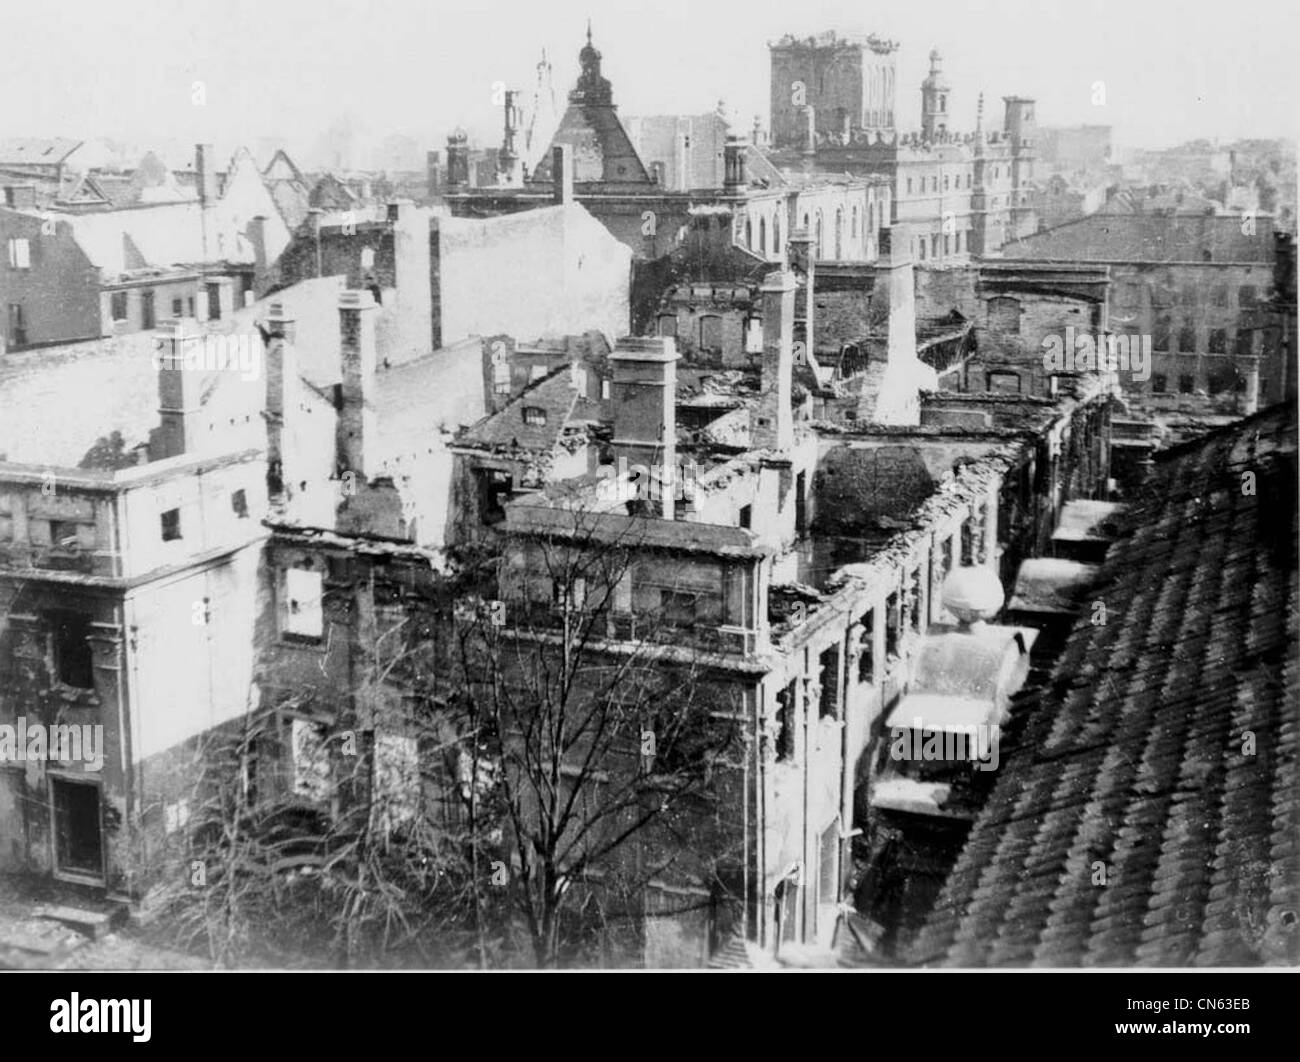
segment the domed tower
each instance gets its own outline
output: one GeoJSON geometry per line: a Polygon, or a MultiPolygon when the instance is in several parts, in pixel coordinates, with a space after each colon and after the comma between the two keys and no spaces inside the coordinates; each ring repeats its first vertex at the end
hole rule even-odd
{"type": "Polygon", "coordinates": [[[924,140],[934,140],[938,134],[946,132],[948,121],[948,100],[950,88],[941,70],[941,55],[936,48],[929,53],[930,69],[928,76],[922,83],[922,135],[924,140]]]}
{"type": "Polygon", "coordinates": [[[571,103],[591,105],[612,105],[612,91],[610,81],[601,75],[601,53],[593,46],[591,24],[588,20],[586,45],[581,49],[579,57],[581,73],[574,90],[570,91],[569,98],[571,103]]]}

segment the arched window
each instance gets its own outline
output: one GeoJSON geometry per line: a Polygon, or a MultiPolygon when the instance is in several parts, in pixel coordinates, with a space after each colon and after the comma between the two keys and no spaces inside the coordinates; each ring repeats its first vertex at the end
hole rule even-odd
{"type": "Polygon", "coordinates": [[[785,254],[781,240],[780,220],[779,215],[774,215],[773,224],[773,255],[779,257],[785,254]]]}
{"type": "Polygon", "coordinates": [[[842,250],[843,232],[843,209],[837,208],[835,216],[835,225],[834,246],[835,252],[834,257],[837,261],[843,258],[842,250]]]}
{"type": "Polygon", "coordinates": [[[766,255],[767,251],[766,232],[766,218],[760,218],[759,231],[759,247],[760,253],[766,255]]]}
{"type": "Polygon", "coordinates": [[[752,230],[752,222],[747,217],[745,225],[745,244],[747,249],[753,249],[752,230]]]}
{"type": "Polygon", "coordinates": [[[816,224],[815,239],[816,257],[819,259],[825,259],[825,254],[823,224],[823,218],[822,214],[819,210],[816,215],[816,224]]]}
{"type": "Polygon", "coordinates": [[[852,207],[851,214],[851,227],[850,238],[856,240],[858,233],[858,208],[856,204],[852,207]]]}

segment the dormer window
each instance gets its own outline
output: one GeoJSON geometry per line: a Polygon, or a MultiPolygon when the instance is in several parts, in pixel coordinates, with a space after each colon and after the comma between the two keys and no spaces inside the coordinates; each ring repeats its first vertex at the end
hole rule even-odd
{"type": "Polygon", "coordinates": [[[522,412],[524,424],[535,426],[545,426],[547,422],[547,414],[545,409],[541,407],[531,406],[525,406],[522,412]]]}

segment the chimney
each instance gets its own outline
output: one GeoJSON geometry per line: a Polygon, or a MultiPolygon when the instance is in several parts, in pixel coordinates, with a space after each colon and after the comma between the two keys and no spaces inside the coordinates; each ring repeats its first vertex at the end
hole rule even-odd
{"type": "Polygon", "coordinates": [[[806,352],[811,355],[815,352],[815,264],[813,250],[813,240],[810,232],[804,228],[792,233],[789,241],[794,262],[805,271],[804,302],[804,331],[803,340],[806,352]]]}
{"type": "Polygon", "coordinates": [[[897,223],[881,232],[881,251],[871,298],[873,311],[880,314],[887,330],[885,371],[874,388],[864,388],[860,396],[857,419],[863,423],[913,425],[920,422],[920,392],[938,390],[937,376],[934,369],[919,359],[916,349],[915,284],[910,253],[911,233],[906,225],[897,223]]]}
{"type": "Polygon", "coordinates": [[[370,291],[345,290],[339,294],[341,368],[342,372],[341,403],[336,432],[337,459],[341,470],[354,472],[364,481],[374,472],[374,452],[376,436],[376,413],[374,408],[377,364],[375,320],[376,305],[370,291]]]}
{"type": "Polygon", "coordinates": [[[5,203],[8,207],[18,210],[33,210],[37,207],[36,189],[34,185],[28,184],[24,185],[9,185],[4,188],[5,203]]]}
{"type": "Polygon", "coordinates": [[[401,199],[389,204],[388,215],[393,233],[397,323],[401,355],[421,356],[435,348],[432,323],[430,215],[410,200],[401,199]]]}
{"type": "Polygon", "coordinates": [[[677,349],[673,337],[638,338],[624,337],[618,341],[610,355],[614,416],[613,449],[629,468],[641,466],[648,471],[638,474],[638,484],[650,483],[658,492],[654,513],[664,519],[674,519],[677,470],[675,409],[677,349]]]}
{"type": "Polygon", "coordinates": [[[724,191],[735,195],[742,192],[747,188],[745,145],[743,138],[730,134],[726,140],[724,151],[724,191]]]}
{"type": "Polygon", "coordinates": [[[175,318],[160,322],[157,334],[158,349],[157,358],[160,428],[155,439],[157,446],[156,461],[195,451],[200,435],[201,398],[207,374],[198,369],[184,368],[186,355],[203,344],[203,336],[189,320],[175,318]]]}
{"type": "Polygon", "coordinates": [[[214,165],[214,147],[209,144],[197,144],[195,150],[195,167],[197,192],[199,201],[203,206],[213,203],[218,199],[217,178],[214,165]]]}
{"type": "Polygon", "coordinates": [[[802,150],[805,155],[814,155],[816,150],[816,119],[815,108],[811,105],[804,106],[805,125],[802,150]]]}
{"type": "Polygon", "coordinates": [[[755,423],[751,434],[754,447],[789,452],[793,445],[792,374],[793,370],[793,332],[795,293],[797,286],[794,275],[786,268],[767,273],[760,289],[762,296],[763,349],[761,371],[761,388],[755,423]]]}
{"type": "Polygon", "coordinates": [[[446,189],[450,194],[462,191],[470,184],[469,173],[469,157],[468,138],[464,131],[458,129],[449,136],[447,142],[447,158],[446,189]]]}
{"type": "Polygon", "coordinates": [[[248,223],[247,236],[252,247],[254,258],[254,276],[253,289],[255,296],[265,292],[268,286],[268,266],[266,244],[266,216],[258,214],[248,223]]]}
{"type": "Polygon", "coordinates": [[[266,326],[269,333],[265,350],[266,392],[266,406],[268,438],[268,460],[276,477],[282,479],[283,448],[282,441],[286,420],[297,406],[298,368],[295,348],[296,322],[280,301],[270,304],[266,326]]]}
{"type": "Polygon", "coordinates": [[[568,205],[573,202],[574,190],[574,177],[572,145],[561,143],[554,145],[552,152],[553,201],[557,205],[568,205]]]}

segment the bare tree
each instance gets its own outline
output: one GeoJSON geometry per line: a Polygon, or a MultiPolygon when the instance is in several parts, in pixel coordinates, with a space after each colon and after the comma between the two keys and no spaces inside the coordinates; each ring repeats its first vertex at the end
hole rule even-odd
{"type": "Polygon", "coordinates": [[[684,646],[691,634],[662,614],[635,616],[619,594],[641,556],[636,519],[615,535],[597,533],[595,516],[575,512],[573,532],[515,541],[500,569],[497,599],[486,601],[456,625],[462,681],[458,696],[466,733],[474,736],[475,770],[490,775],[496,806],[508,830],[510,866],[498,861],[494,871],[521,917],[537,966],[550,967],[573,955],[584,942],[583,918],[608,930],[615,921],[634,938],[647,917],[646,885],[671,878],[694,881],[704,896],[695,906],[726,906],[734,885],[725,872],[717,776],[741,750],[736,698],[723,684],[709,682],[703,653],[684,646]]]}

